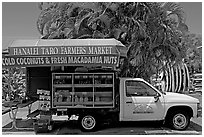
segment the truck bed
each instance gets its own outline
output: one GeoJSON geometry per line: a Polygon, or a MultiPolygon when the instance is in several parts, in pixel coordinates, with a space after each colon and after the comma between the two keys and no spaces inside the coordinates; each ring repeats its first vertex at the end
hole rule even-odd
{"type": "Polygon", "coordinates": [[[114,73],[53,73],[52,76],[52,108],[86,108],[105,107],[110,108],[114,107],[114,73]]]}

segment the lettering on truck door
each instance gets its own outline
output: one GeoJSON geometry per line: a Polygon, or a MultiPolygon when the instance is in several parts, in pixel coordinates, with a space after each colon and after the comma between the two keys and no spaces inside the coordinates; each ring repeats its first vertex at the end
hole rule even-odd
{"type": "Polygon", "coordinates": [[[159,93],[153,88],[148,84],[142,81],[128,80],[126,80],[125,85],[125,90],[124,108],[123,107],[124,113],[124,120],[130,121],[134,121],[153,120],[160,120],[163,118],[164,112],[164,102],[163,95],[160,93],[159,93]],[[159,98],[156,102],[155,96],[159,94],[160,96],[159,98]]]}

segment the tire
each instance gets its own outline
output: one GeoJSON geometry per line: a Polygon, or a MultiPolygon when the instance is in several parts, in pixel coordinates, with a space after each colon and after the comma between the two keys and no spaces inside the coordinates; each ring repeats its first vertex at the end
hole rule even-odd
{"type": "Polygon", "coordinates": [[[96,130],[97,122],[96,117],[92,115],[85,115],[81,117],[80,120],[80,127],[82,131],[87,132],[95,131],[96,130]]]}
{"type": "Polygon", "coordinates": [[[189,126],[190,122],[190,116],[184,111],[174,111],[176,112],[172,112],[167,118],[168,123],[172,129],[179,130],[184,130],[189,126]]]}

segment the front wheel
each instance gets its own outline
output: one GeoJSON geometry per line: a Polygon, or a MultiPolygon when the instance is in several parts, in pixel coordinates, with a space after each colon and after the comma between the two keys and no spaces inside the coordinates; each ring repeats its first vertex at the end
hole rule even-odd
{"type": "Polygon", "coordinates": [[[182,111],[177,111],[173,112],[173,113],[169,115],[168,120],[169,123],[172,128],[176,130],[184,130],[189,126],[190,122],[190,117],[186,112],[182,111]]]}
{"type": "Polygon", "coordinates": [[[97,123],[96,120],[95,116],[89,115],[84,115],[86,116],[82,116],[80,119],[80,126],[82,131],[94,131],[96,128],[97,123]]]}

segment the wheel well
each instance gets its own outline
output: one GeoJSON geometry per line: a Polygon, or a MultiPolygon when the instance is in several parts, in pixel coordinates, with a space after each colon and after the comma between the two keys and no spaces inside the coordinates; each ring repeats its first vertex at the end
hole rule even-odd
{"type": "Polygon", "coordinates": [[[167,115],[165,116],[167,116],[173,112],[178,111],[183,111],[187,113],[187,115],[188,113],[191,118],[193,116],[193,112],[192,108],[191,108],[188,106],[172,106],[174,107],[170,107],[167,112],[167,115]]]}

